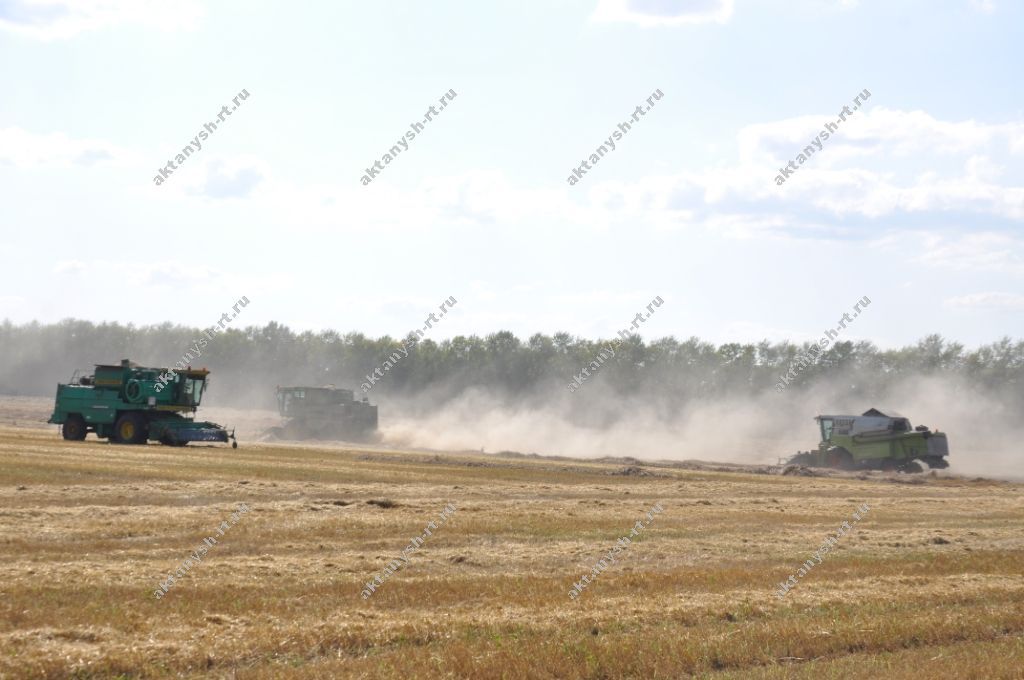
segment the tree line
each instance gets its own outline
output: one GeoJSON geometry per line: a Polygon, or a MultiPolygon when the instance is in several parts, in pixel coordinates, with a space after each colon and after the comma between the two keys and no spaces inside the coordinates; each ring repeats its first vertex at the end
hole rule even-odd
{"type": "MultiPolygon", "coordinates": [[[[668,408],[682,407],[687,401],[776,392],[776,385],[797,359],[811,347],[811,343],[772,342],[712,344],[695,337],[681,340],[671,336],[646,341],[636,335],[618,343],[613,356],[603,360],[592,378],[573,394],[566,387],[615,341],[578,338],[567,333],[535,334],[524,340],[505,330],[482,336],[458,336],[441,341],[419,340],[407,356],[394,363],[369,391],[370,401],[403,398],[423,399],[420,408],[426,411],[474,388],[484,389],[513,404],[548,397],[584,403],[601,395],[653,400],[668,408]]],[[[367,374],[414,338],[370,337],[358,332],[339,333],[333,330],[296,332],[274,321],[262,326],[230,329],[211,340],[193,364],[212,370],[209,404],[272,407],[275,385],[334,385],[355,390],[359,396],[367,374]]],[[[56,323],[0,324],[0,394],[52,396],[57,382],[66,382],[75,369],[90,369],[94,363],[115,363],[124,357],[147,366],[172,366],[200,337],[201,329],[169,324],[138,326],[69,319],[56,323]]],[[[911,376],[957,376],[967,384],[1017,401],[1024,393],[1024,341],[1006,338],[972,349],[932,334],[914,344],[894,349],[881,349],[871,342],[836,341],[785,388],[795,394],[824,384],[839,393],[871,399],[911,376]]]]}

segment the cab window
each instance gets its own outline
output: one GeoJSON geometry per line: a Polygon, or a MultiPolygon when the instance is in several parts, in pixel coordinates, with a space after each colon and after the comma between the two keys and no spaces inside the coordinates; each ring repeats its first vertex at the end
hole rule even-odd
{"type": "Polygon", "coordinates": [[[820,424],[821,425],[822,439],[824,441],[830,441],[833,429],[833,419],[821,419],[820,424]]]}
{"type": "Polygon", "coordinates": [[[190,405],[198,405],[200,402],[204,385],[204,379],[199,379],[185,378],[182,395],[185,402],[190,405]]]}

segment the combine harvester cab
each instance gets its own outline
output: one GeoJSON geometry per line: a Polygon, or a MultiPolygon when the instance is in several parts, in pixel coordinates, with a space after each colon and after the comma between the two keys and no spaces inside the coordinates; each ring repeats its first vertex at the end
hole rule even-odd
{"type": "Polygon", "coordinates": [[[173,446],[183,446],[192,441],[232,442],[233,449],[238,447],[235,435],[216,423],[196,421],[194,417],[207,385],[209,370],[189,368],[175,373],[169,380],[160,380],[161,375],[170,374],[169,369],[141,367],[125,359],[118,365],[96,365],[93,375],[79,377],[77,371],[68,384],[58,384],[54,411],[48,422],[61,425],[64,439],[77,441],[84,440],[88,432],[93,432],[100,438],[121,444],[144,444],[150,440],[173,446]]]}
{"type": "Polygon", "coordinates": [[[312,439],[367,441],[375,438],[378,427],[378,413],[376,405],[371,405],[366,397],[357,402],[352,390],[337,388],[329,385],[324,387],[278,387],[276,394],[280,414],[285,420],[283,427],[270,428],[269,434],[273,437],[297,440],[312,439]]]}
{"type": "Polygon", "coordinates": [[[787,463],[817,467],[825,467],[848,470],[861,469],[896,470],[919,473],[924,470],[917,461],[922,461],[931,468],[947,468],[949,450],[946,434],[920,426],[913,429],[908,419],[891,411],[887,414],[873,407],[860,416],[820,415],[815,417],[821,431],[821,440],[816,451],[800,452],[790,459],[787,463]]]}

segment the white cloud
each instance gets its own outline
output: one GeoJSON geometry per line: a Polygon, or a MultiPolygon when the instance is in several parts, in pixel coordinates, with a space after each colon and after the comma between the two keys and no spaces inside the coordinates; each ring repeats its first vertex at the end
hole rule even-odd
{"type": "Polygon", "coordinates": [[[80,275],[86,273],[90,266],[86,263],[78,260],[60,261],[52,268],[52,273],[59,274],[80,275]]]}
{"type": "Polygon", "coordinates": [[[234,155],[229,157],[212,153],[206,156],[191,157],[162,182],[159,191],[167,194],[178,193],[217,199],[238,198],[248,198],[258,186],[272,178],[272,172],[269,163],[253,155],[247,154],[234,155]]]}
{"type": "Polygon", "coordinates": [[[272,175],[266,165],[260,165],[267,177],[256,191],[246,200],[262,214],[273,215],[279,221],[304,231],[353,231],[364,233],[371,228],[389,232],[460,231],[472,228],[492,228],[501,224],[546,232],[553,223],[590,233],[608,222],[606,211],[597,206],[581,205],[569,198],[569,187],[525,187],[513,182],[501,170],[483,169],[456,176],[432,176],[409,190],[386,184],[363,187],[356,181],[347,186],[338,182],[299,185],[272,175]]]}
{"type": "Polygon", "coordinates": [[[930,266],[950,271],[974,271],[994,273],[1024,274],[1024,240],[1010,235],[996,232],[981,232],[955,236],[923,234],[916,240],[920,253],[914,260],[930,266]]]}
{"type": "Polygon", "coordinates": [[[1007,310],[1015,310],[1024,309],[1024,295],[1002,292],[986,292],[952,297],[945,301],[949,306],[965,308],[977,308],[1007,310]]]}
{"type": "Polygon", "coordinates": [[[61,132],[42,134],[33,133],[17,127],[0,129],[0,166],[7,164],[24,169],[50,167],[80,167],[87,168],[99,164],[127,165],[135,162],[135,156],[129,151],[104,140],[92,139],[73,139],[61,132]]]}
{"type": "MultiPolygon", "coordinates": [[[[73,288],[80,294],[106,290],[125,285],[155,299],[164,299],[168,293],[174,296],[189,295],[197,304],[237,298],[244,294],[254,299],[295,288],[291,275],[285,272],[264,272],[245,270],[241,274],[205,264],[194,259],[186,259],[177,261],[165,259],[146,262],[124,262],[99,259],[90,261],[66,260],[58,262],[51,268],[61,286],[73,288]]],[[[209,254],[198,251],[203,257],[209,254]]]]}
{"type": "Polygon", "coordinates": [[[161,261],[146,263],[117,263],[105,260],[92,260],[85,262],[78,260],[67,260],[56,263],[52,269],[53,273],[70,277],[82,277],[87,276],[91,279],[103,276],[112,276],[138,284],[150,286],[167,286],[171,288],[194,287],[223,283],[226,275],[222,271],[209,266],[188,261],[161,261]]]}
{"type": "MultiPolygon", "coordinates": [[[[431,176],[410,191],[384,183],[365,187],[352,183],[297,184],[273,174],[270,165],[254,157],[237,157],[221,168],[215,155],[197,162],[153,192],[175,203],[209,195],[214,180],[224,183],[222,197],[234,186],[258,212],[306,232],[378,229],[389,232],[451,231],[508,226],[545,235],[556,224],[562,232],[605,233],[638,224],[657,230],[703,230],[736,238],[878,238],[883,229],[877,218],[886,217],[885,232],[917,231],[922,221],[934,217],[934,225],[953,232],[986,223],[993,229],[1024,217],[1024,174],[1016,157],[1024,150],[1024,123],[944,122],[920,111],[896,111],[879,108],[855,113],[782,187],[772,181],[780,164],[802,150],[831,116],[807,115],[744,127],[737,133],[737,155],[733,163],[670,174],[652,174],[628,181],[606,180],[584,187],[518,185],[499,169],[482,169],[455,176],[431,176]],[[251,171],[250,183],[242,182],[241,172],[251,171]]],[[[995,233],[950,247],[969,250],[951,253],[952,258],[971,267],[992,264],[1014,271],[1021,266],[1016,245],[1006,254],[992,253],[1003,237],[995,233]]],[[[942,262],[948,242],[932,240],[929,251],[912,250],[928,262],[942,262]]]]}
{"type": "Polygon", "coordinates": [[[592,21],[609,23],[616,22],[634,23],[644,27],[681,25],[713,22],[726,23],[732,15],[734,7],[734,0],[599,0],[597,8],[591,17],[592,21]]]}
{"type": "Polygon", "coordinates": [[[40,40],[53,40],[70,38],[82,32],[126,25],[140,25],[165,31],[194,29],[205,15],[205,9],[197,0],[177,0],[173,3],[160,0],[9,0],[0,4],[0,29],[5,30],[40,40]]]}
{"type": "Polygon", "coordinates": [[[809,207],[839,216],[859,215],[872,218],[899,213],[966,211],[1012,219],[1024,219],[1024,174],[1018,157],[1024,149],[1024,123],[984,124],[972,120],[953,122],[939,120],[921,111],[898,111],[880,107],[857,111],[817,146],[811,144],[835,114],[802,115],[774,122],[747,125],[737,133],[738,156],[734,164],[676,176],[676,191],[685,186],[702,189],[705,202],[727,210],[730,202],[768,201],[801,210],[809,207]],[[779,186],[774,182],[781,169],[810,145],[816,151],[779,186]]]}

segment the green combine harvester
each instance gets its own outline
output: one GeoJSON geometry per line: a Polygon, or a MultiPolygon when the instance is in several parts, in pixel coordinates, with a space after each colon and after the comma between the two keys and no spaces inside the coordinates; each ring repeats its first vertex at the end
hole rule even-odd
{"type": "Polygon", "coordinates": [[[322,387],[299,386],[277,388],[276,395],[280,414],[285,421],[284,426],[271,428],[268,433],[272,438],[298,440],[312,439],[354,441],[367,441],[375,438],[378,427],[378,411],[376,405],[371,405],[366,397],[356,400],[353,390],[339,388],[329,385],[322,387]]]}
{"type": "Polygon", "coordinates": [[[860,416],[838,415],[821,415],[814,417],[820,426],[821,440],[816,451],[799,452],[787,461],[788,464],[849,470],[862,469],[897,470],[905,472],[923,472],[919,460],[933,468],[948,468],[948,443],[946,434],[921,426],[913,428],[909,420],[891,411],[887,414],[873,408],[860,416]]]}
{"type": "Polygon", "coordinates": [[[216,423],[195,421],[194,416],[206,387],[209,373],[206,369],[174,369],[141,367],[125,359],[118,365],[96,365],[93,375],[80,376],[77,370],[68,384],[58,384],[54,411],[48,422],[61,425],[64,439],[74,441],[84,440],[88,432],[94,432],[99,438],[120,444],[144,444],[149,440],[172,446],[182,446],[194,441],[231,443],[237,449],[235,435],[216,423]]]}

